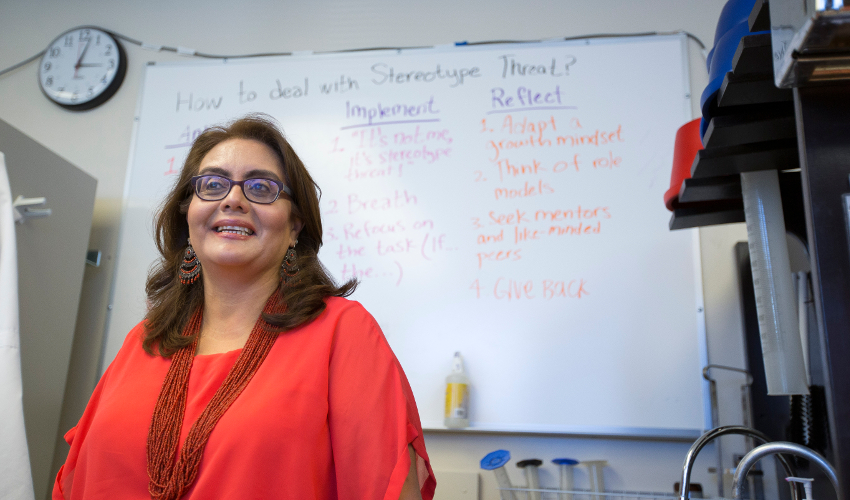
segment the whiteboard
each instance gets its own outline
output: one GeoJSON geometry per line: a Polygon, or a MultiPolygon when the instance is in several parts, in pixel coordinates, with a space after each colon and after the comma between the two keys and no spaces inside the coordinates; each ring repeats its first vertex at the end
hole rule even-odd
{"type": "Polygon", "coordinates": [[[321,188],[325,244],[319,256],[338,281],[356,276],[362,281],[354,296],[375,316],[410,380],[425,428],[442,429],[445,383],[454,351],[462,352],[471,382],[471,430],[597,434],[697,436],[704,425],[700,356],[704,333],[695,232],[667,230],[668,213],[662,201],[668,182],[676,129],[691,118],[684,35],[616,39],[301,55],[281,58],[149,65],[146,69],[130,157],[105,359],[112,360],[127,332],[145,315],[145,276],[156,255],[152,234],[153,212],[171,186],[193,139],[206,127],[258,110],[275,117],[321,188]]]}

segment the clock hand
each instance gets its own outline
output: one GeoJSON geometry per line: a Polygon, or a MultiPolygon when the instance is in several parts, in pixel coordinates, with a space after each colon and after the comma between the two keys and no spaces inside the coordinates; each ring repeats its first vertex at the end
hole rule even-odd
{"type": "Polygon", "coordinates": [[[101,63],[82,63],[77,66],[79,67],[100,67],[104,65],[101,63]]]}
{"type": "Polygon", "coordinates": [[[78,75],[78,71],[82,64],[82,61],[87,51],[90,41],[89,39],[86,43],[83,49],[78,58],[77,62],[74,67],[74,72],[73,79],[79,79],[78,75]]]}
{"type": "Polygon", "coordinates": [[[90,44],[90,40],[88,40],[79,57],[74,67],[76,71],[78,69],[82,66],[82,61],[85,55],[90,44]]]}

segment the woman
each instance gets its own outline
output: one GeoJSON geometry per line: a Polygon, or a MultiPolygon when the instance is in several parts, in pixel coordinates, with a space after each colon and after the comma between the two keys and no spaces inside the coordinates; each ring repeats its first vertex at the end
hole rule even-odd
{"type": "Polygon", "coordinates": [[[323,238],[316,184],[273,122],[262,116],[251,116],[206,131],[194,142],[175,187],[167,197],[156,220],[157,245],[162,257],[147,279],[149,310],[145,319],[130,332],[116,358],[103,375],[79,424],[65,435],[72,448],[54,486],[53,499],[353,499],[431,499],[435,485],[413,396],[402,370],[374,319],[357,303],[345,299],[356,287],[353,281],[337,287],[316,257],[323,238]]]}

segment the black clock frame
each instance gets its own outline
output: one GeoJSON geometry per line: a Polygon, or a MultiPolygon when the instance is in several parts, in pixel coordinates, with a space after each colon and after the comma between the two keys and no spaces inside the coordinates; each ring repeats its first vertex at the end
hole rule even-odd
{"type": "Polygon", "coordinates": [[[126,52],[119,40],[113,33],[98,27],[92,26],[79,26],[81,27],[72,28],[61,34],[48,45],[49,48],[58,40],[68,33],[83,29],[95,29],[104,33],[110,37],[114,42],[118,52],[119,59],[115,77],[109,85],[95,98],[89,101],[78,104],[68,104],[57,102],[48,94],[44,90],[39,78],[39,87],[44,95],[52,102],[61,107],[71,111],[84,111],[92,109],[99,106],[107,101],[117,92],[124,80],[127,68],[127,57],[126,52]]]}

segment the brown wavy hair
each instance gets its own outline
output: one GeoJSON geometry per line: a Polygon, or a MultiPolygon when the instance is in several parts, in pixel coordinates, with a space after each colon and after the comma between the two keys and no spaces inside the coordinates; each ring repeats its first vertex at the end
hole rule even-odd
{"type": "Polygon", "coordinates": [[[279,291],[285,310],[279,314],[263,314],[264,320],[282,333],[311,321],[324,311],[326,298],[332,296],[349,296],[358,285],[354,278],[339,287],[318,259],[317,255],[322,244],[322,227],[319,205],[321,191],[273,119],[264,114],[252,114],[226,124],[209,128],[199,135],[192,145],[176,183],[161,205],[155,218],[155,242],[161,257],[148,274],[146,289],[149,308],[145,318],[145,338],[142,346],[151,355],[157,350],[161,356],[167,357],[194,340],[181,333],[195,310],[204,304],[203,269],[201,279],[191,285],[180,284],[178,272],[187,244],[189,234],[186,214],[194,193],[190,177],[197,175],[202,159],[214,146],[231,139],[250,139],[264,143],[277,155],[283,168],[285,184],[292,190],[292,215],[303,222],[296,249],[299,272],[295,283],[280,287],[279,291]]]}

